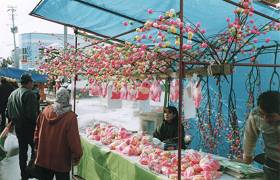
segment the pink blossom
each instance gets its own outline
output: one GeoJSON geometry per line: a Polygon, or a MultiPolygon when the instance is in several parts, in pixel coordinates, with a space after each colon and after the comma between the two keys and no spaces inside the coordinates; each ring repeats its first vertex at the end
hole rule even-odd
{"type": "Polygon", "coordinates": [[[183,50],[188,50],[192,49],[192,45],[188,44],[183,44],[183,50]]]}
{"type": "Polygon", "coordinates": [[[266,38],[265,41],[267,43],[271,42],[270,41],[270,38],[266,38]]]}
{"type": "Polygon", "coordinates": [[[147,9],[148,14],[153,14],[154,11],[151,9],[147,9]]]}
{"type": "Polygon", "coordinates": [[[208,47],[207,42],[206,44],[205,42],[201,44],[201,48],[207,48],[208,47]]]}
{"type": "Polygon", "coordinates": [[[254,20],[252,19],[249,21],[252,25],[254,22],[254,20]]]}
{"type": "Polygon", "coordinates": [[[230,18],[226,18],[226,22],[230,23],[228,22],[230,22],[230,18]]]}
{"type": "Polygon", "coordinates": [[[255,37],[253,40],[254,43],[257,43],[258,41],[257,37],[256,39],[255,37]]]}
{"type": "Polygon", "coordinates": [[[126,21],[124,22],[123,23],[124,26],[128,26],[129,23],[126,21]]]}
{"type": "Polygon", "coordinates": [[[157,18],[160,20],[163,20],[164,17],[161,15],[157,18]]]}
{"type": "Polygon", "coordinates": [[[149,34],[148,39],[152,39],[153,37],[154,36],[150,35],[149,34]]]}
{"type": "Polygon", "coordinates": [[[201,34],[203,34],[207,32],[205,31],[207,30],[203,29],[201,30],[201,34]]]}

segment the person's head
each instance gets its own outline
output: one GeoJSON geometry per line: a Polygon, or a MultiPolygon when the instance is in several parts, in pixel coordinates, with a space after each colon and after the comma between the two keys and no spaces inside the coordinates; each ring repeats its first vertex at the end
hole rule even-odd
{"type": "Polygon", "coordinates": [[[62,87],[62,88],[59,89],[56,93],[56,97],[55,102],[60,103],[58,104],[62,105],[62,107],[66,107],[70,105],[70,95],[67,89],[66,89],[62,87]]]}
{"type": "Polygon", "coordinates": [[[2,77],[1,80],[1,84],[3,84],[7,83],[7,82],[6,78],[2,77]]]}
{"type": "Polygon", "coordinates": [[[164,115],[164,120],[168,122],[178,121],[178,112],[176,108],[177,107],[171,106],[169,106],[163,109],[165,110],[163,111],[164,115]]]}
{"type": "Polygon", "coordinates": [[[28,74],[23,74],[21,77],[20,82],[22,86],[28,89],[32,89],[33,87],[33,82],[32,77],[28,74]]]}
{"type": "Polygon", "coordinates": [[[280,121],[280,92],[276,91],[269,91],[262,93],[258,98],[257,102],[258,108],[259,106],[261,116],[263,117],[265,121],[271,122],[276,121],[280,121]]]}

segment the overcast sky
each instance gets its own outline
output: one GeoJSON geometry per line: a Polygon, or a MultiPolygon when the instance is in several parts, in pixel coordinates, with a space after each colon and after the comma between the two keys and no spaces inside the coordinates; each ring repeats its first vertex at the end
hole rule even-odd
{"type": "Polygon", "coordinates": [[[17,47],[18,45],[18,35],[22,33],[38,32],[49,33],[63,33],[63,26],[44,20],[39,19],[29,15],[33,8],[38,4],[40,0],[0,0],[0,57],[5,57],[9,56],[13,47],[13,37],[10,29],[12,22],[10,13],[7,12],[8,6],[15,6],[16,8],[15,24],[18,26],[18,32],[16,36],[17,47]]]}

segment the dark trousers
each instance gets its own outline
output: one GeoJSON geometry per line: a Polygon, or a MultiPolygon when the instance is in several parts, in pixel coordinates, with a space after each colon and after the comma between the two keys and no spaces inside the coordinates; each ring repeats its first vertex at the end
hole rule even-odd
{"type": "Polygon", "coordinates": [[[265,162],[263,167],[264,171],[265,180],[280,180],[280,163],[273,160],[269,158],[267,158],[266,157],[265,162]]]}
{"type": "Polygon", "coordinates": [[[1,113],[1,117],[0,122],[1,120],[0,127],[0,132],[1,132],[5,129],[6,123],[6,115],[5,111],[2,112],[1,110],[0,115],[1,113]]]}
{"type": "Polygon", "coordinates": [[[59,172],[55,171],[40,167],[37,166],[38,170],[39,170],[41,175],[40,176],[42,177],[38,179],[41,180],[53,180],[53,179],[55,175],[56,180],[70,180],[70,173],[68,172],[59,172]]]}
{"type": "Polygon", "coordinates": [[[264,166],[263,168],[264,172],[264,176],[265,180],[280,180],[280,174],[279,170],[274,169],[269,167],[265,165],[264,166]]]}
{"type": "Polygon", "coordinates": [[[19,146],[19,162],[21,173],[21,175],[23,179],[27,179],[29,175],[28,174],[26,171],[28,155],[27,153],[28,151],[28,144],[31,148],[31,156],[30,163],[33,163],[34,159],[35,161],[34,143],[33,139],[34,133],[34,129],[29,130],[23,129],[18,129],[16,126],[15,131],[16,129],[16,135],[18,140],[19,146]]]}

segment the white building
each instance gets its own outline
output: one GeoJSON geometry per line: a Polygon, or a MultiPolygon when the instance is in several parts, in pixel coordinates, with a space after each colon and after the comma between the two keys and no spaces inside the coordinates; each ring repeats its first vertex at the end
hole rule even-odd
{"type": "MultiPolygon", "coordinates": [[[[19,68],[21,69],[30,70],[37,69],[43,61],[42,56],[42,48],[51,47],[59,49],[60,48],[64,48],[64,34],[60,34],[40,33],[25,33],[19,35],[19,43],[20,53],[19,68]]],[[[68,34],[67,39],[67,43],[74,45],[75,41],[74,35],[72,35],[68,34]]],[[[83,39],[78,38],[78,42],[82,45],[86,45],[86,44],[83,39]]]]}

